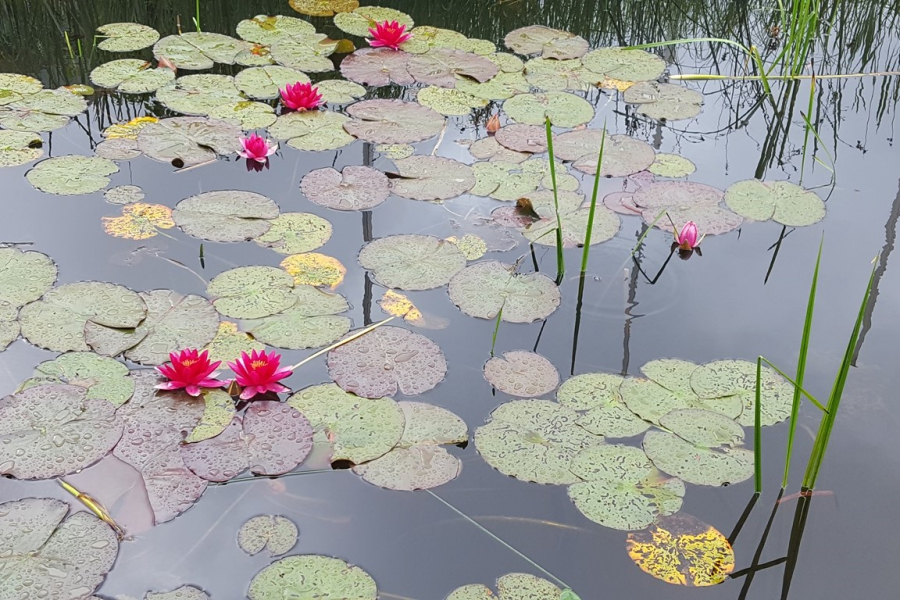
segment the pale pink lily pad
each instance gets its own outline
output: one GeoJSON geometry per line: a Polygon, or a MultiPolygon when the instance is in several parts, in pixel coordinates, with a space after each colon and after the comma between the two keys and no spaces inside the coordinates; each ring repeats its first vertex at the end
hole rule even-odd
{"type": "Polygon", "coordinates": [[[471,53],[449,48],[436,48],[424,54],[417,54],[408,59],[408,70],[418,83],[448,88],[455,88],[457,74],[465,76],[480,82],[488,81],[498,73],[499,69],[496,64],[484,57],[471,53]]]}
{"type": "Polygon", "coordinates": [[[511,351],[503,354],[503,357],[491,357],[484,366],[484,377],[492,386],[501,391],[517,397],[529,398],[538,397],[550,392],[556,388],[559,383],[559,373],[552,363],[546,358],[533,352],[523,351],[511,351]]]}
{"type": "Polygon", "coordinates": [[[408,71],[408,60],[410,55],[405,52],[384,48],[361,48],[343,59],[341,66],[341,73],[345,78],[360,84],[372,86],[385,86],[394,83],[400,85],[411,85],[415,83],[415,79],[408,71]]]}

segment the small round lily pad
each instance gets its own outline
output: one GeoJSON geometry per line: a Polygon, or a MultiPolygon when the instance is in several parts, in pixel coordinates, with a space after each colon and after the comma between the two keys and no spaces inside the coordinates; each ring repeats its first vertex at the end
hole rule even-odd
{"type": "Polygon", "coordinates": [[[313,203],[338,210],[369,210],[385,201],[390,194],[390,182],[383,173],[370,167],[360,166],[347,166],[340,172],[332,168],[317,169],[309,172],[301,181],[301,191],[313,203]]]}
{"type": "Polygon", "coordinates": [[[86,399],[103,399],[116,406],[122,405],[133,396],[135,385],[128,368],[118,361],[87,352],[65,353],[54,360],[36,365],[34,375],[20,385],[19,391],[39,385],[56,384],[67,384],[82,387],[87,390],[86,399]]]}
{"type": "Polygon", "coordinates": [[[506,46],[517,53],[525,55],[538,54],[544,58],[559,59],[574,59],[582,57],[589,49],[589,43],[579,36],[571,33],[539,25],[533,25],[517,29],[507,34],[504,41],[506,46]]]}
{"type": "Polygon", "coordinates": [[[375,581],[362,569],[348,564],[340,559],[317,555],[298,555],[284,558],[266,567],[252,578],[247,594],[250,600],[283,600],[293,594],[311,595],[315,594],[323,600],[376,600],[378,593],[375,581]]]}
{"type": "Polygon", "coordinates": [[[675,154],[660,153],[656,155],[653,163],[648,167],[648,171],[658,176],[672,178],[680,178],[689,176],[696,170],[696,166],[690,160],[675,154]]]}
{"type": "Polygon", "coordinates": [[[565,92],[548,92],[537,94],[519,94],[505,101],[503,105],[503,111],[513,120],[520,123],[532,125],[543,125],[548,117],[552,124],[559,127],[574,127],[588,123],[594,116],[594,107],[581,97],[565,92]]]}
{"type": "Polygon", "coordinates": [[[370,35],[368,30],[372,27],[372,23],[378,23],[386,21],[391,22],[395,21],[405,26],[408,31],[414,26],[414,21],[409,15],[393,8],[374,6],[362,6],[350,12],[340,12],[334,16],[334,24],[345,33],[361,37],[366,37],[370,35]]]}
{"type": "Polygon", "coordinates": [[[52,288],[57,279],[58,270],[56,265],[47,255],[33,251],[23,251],[16,248],[0,248],[0,301],[17,308],[39,299],[46,292],[52,288]]]}
{"type": "Polygon", "coordinates": [[[239,546],[243,551],[251,556],[257,554],[266,548],[272,556],[282,555],[290,551],[296,543],[299,531],[296,525],[289,519],[280,515],[261,515],[250,519],[243,524],[238,532],[237,541],[239,546]]]}
{"type": "Polygon", "coordinates": [[[438,135],[446,123],[444,117],[432,109],[416,103],[397,100],[378,99],[362,101],[349,107],[346,112],[352,119],[344,124],[345,130],[356,138],[375,143],[397,144],[418,142],[438,135]]]}
{"type": "Polygon", "coordinates": [[[457,246],[437,237],[412,234],[404,234],[378,239],[365,246],[360,253],[359,261],[363,268],[373,271],[376,280],[387,287],[408,290],[425,290],[446,285],[455,274],[465,267],[467,260],[457,246]]]}
{"type": "Polygon", "coordinates": [[[629,437],[645,432],[651,424],[643,420],[626,407],[622,399],[619,388],[625,378],[619,375],[600,373],[588,373],[574,376],[562,384],[557,393],[558,402],[579,412],[578,423],[590,432],[612,438],[622,438],[629,437]]]}
{"type": "Polygon", "coordinates": [[[581,61],[584,67],[604,78],[630,82],[652,81],[659,78],[665,70],[666,64],[664,60],[658,56],[641,49],[630,49],[618,47],[608,47],[594,50],[581,57],[581,61]]]}
{"type": "Polygon", "coordinates": [[[311,213],[283,213],[271,221],[271,227],[264,233],[255,237],[256,244],[267,247],[281,254],[294,254],[312,251],[318,249],[328,241],[332,234],[333,228],[330,222],[323,218],[311,213]]]}
{"type": "Polygon", "coordinates": [[[541,396],[554,390],[559,383],[559,373],[550,361],[544,357],[532,352],[522,351],[512,351],[503,354],[503,358],[491,357],[484,366],[484,377],[493,387],[503,392],[517,397],[530,398],[541,396]]]}
{"type": "Polygon", "coordinates": [[[627,89],[624,93],[625,102],[639,105],[638,112],[650,118],[667,121],[690,119],[697,116],[700,112],[704,97],[698,92],[685,87],[672,84],[647,81],[635,84],[627,89]]]}
{"type": "Polygon", "coordinates": [[[107,24],[97,28],[97,31],[103,39],[98,44],[99,49],[110,52],[129,52],[143,49],[151,46],[156,43],[160,36],[159,32],[152,28],[138,23],[125,22],[107,24]]]}
{"type": "Polygon", "coordinates": [[[41,135],[35,133],[3,130],[0,133],[0,167],[10,167],[23,165],[38,159],[42,157],[44,153],[41,135]]]}
{"type": "Polygon", "coordinates": [[[110,183],[109,175],[119,171],[119,167],[113,162],[105,158],[73,155],[45,159],[36,164],[34,168],[26,173],[26,179],[37,189],[43,192],[60,195],[77,195],[93,193],[103,189],[110,183]]]}
{"type": "Polygon", "coordinates": [[[269,129],[270,134],[280,140],[287,140],[287,144],[299,150],[313,152],[338,149],[351,143],[356,139],[344,130],[344,124],[350,121],[348,117],[342,114],[331,111],[306,111],[304,112],[293,112],[281,115],[269,129]]]}
{"type": "Polygon", "coordinates": [[[555,311],[561,301],[559,289],[551,279],[540,273],[526,274],[515,273],[513,266],[496,261],[485,261],[468,266],[451,279],[448,292],[451,299],[463,312],[471,316],[486,319],[493,319],[502,311],[501,319],[508,322],[519,323],[527,323],[547,317],[555,311]]]}
{"type": "Polygon", "coordinates": [[[139,59],[120,59],[103,64],[95,68],[90,74],[91,82],[95,85],[129,94],[141,94],[154,92],[170,83],[175,79],[175,74],[168,68],[147,68],[146,62],[139,59]]]}

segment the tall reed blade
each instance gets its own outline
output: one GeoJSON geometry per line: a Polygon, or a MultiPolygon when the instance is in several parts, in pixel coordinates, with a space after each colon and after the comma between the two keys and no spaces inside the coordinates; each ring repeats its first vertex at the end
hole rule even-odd
{"type": "Polygon", "coordinates": [[[561,216],[559,210],[558,193],[558,189],[555,165],[555,156],[553,146],[551,122],[548,116],[545,119],[546,135],[549,157],[550,170],[554,200],[554,209],[557,223],[556,234],[557,276],[556,283],[560,284],[565,274],[565,264],[563,250],[563,242],[561,216]]]}
{"type": "Polygon", "coordinates": [[[599,188],[599,181],[601,177],[601,170],[605,145],[606,131],[606,123],[604,120],[603,131],[599,152],[595,178],[592,194],[587,224],[585,234],[585,240],[581,265],[581,272],[582,276],[586,272],[589,258],[593,225],[599,188]]]}

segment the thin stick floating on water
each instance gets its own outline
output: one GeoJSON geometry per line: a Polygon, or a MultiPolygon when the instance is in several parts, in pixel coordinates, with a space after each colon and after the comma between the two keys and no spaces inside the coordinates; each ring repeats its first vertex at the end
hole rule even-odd
{"type": "Polygon", "coordinates": [[[218,486],[222,486],[238,482],[273,480],[277,480],[288,477],[314,474],[330,472],[338,472],[342,469],[320,469],[290,472],[280,475],[272,476],[262,475],[237,478],[232,479],[222,482],[212,483],[209,485],[218,486]]]}
{"type": "Polygon", "coordinates": [[[375,329],[395,319],[397,316],[392,316],[384,320],[374,324],[332,345],[322,349],[319,351],[290,367],[290,370],[295,370],[304,364],[332,350],[358,338],[375,329]]]}

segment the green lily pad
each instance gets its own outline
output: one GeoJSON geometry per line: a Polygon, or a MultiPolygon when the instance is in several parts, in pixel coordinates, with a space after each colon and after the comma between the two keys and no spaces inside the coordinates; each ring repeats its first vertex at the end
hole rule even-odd
{"type": "Polygon", "coordinates": [[[442,115],[451,116],[462,116],[470,114],[474,109],[487,107],[488,102],[460,90],[431,86],[418,91],[417,102],[434,110],[442,115]]]}
{"type": "MultiPolygon", "coordinates": [[[[250,600],[282,600],[290,595],[316,597],[322,600],[376,600],[378,592],[375,581],[364,571],[358,567],[352,566],[339,559],[317,555],[297,555],[279,560],[260,571],[252,580],[247,594],[250,600]]],[[[340,13],[338,16],[353,13],[340,13]]]]}
{"type": "Polygon", "coordinates": [[[215,160],[217,156],[236,153],[240,148],[239,139],[242,133],[241,128],[222,121],[198,117],[175,117],[148,124],[140,130],[137,139],[139,149],[149,157],[162,162],[173,163],[187,167],[215,160]]]}
{"type": "Polygon", "coordinates": [[[479,82],[485,82],[496,76],[499,70],[494,63],[483,57],[471,53],[449,48],[436,48],[424,54],[417,54],[410,57],[408,61],[408,71],[419,84],[450,88],[455,88],[458,75],[472,79],[479,82]]]}
{"type": "Polygon", "coordinates": [[[563,485],[575,483],[580,480],[569,468],[573,459],[582,449],[603,445],[603,437],[591,434],[576,424],[577,414],[573,410],[547,400],[516,400],[502,405],[492,412],[490,421],[476,430],[474,438],[477,450],[485,461],[500,472],[518,479],[537,483],[563,485]]]}
{"type": "Polygon", "coordinates": [[[405,159],[395,161],[400,177],[391,180],[392,190],[396,195],[417,200],[443,200],[459,196],[474,187],[476,180],[472,170],[469,166],[452,159],[433,156],[412,156],[405,159]]]}
{"type": "Polygon", "coordinates": [[[269,129],[269,133],[280,140],[287,140],[287,144],[299,150],[308,151],[321,151],[338,149],[355,141],[354,137],[345,131],[344,125],[350,121],[348,117],[342,114],[330,111],[306,111],[304,112],[293,112],[280,116],[275,123],[269,129]]]}
{"type": "Polygon", "coordinates": [[[334,16],[334,24],[345,33],[361,37],[368,37],[372,22],[378,23],[386,21],[395,21],[405,26],[408,31],[414,26],[414,20],[408,15],[395,9],[375,6],[362,6],[351,12],[340,12],[334,16]]]}
{"type": "Polygon", "coordinates": [[[626,407],[618,390],[625,378],[619,375],[600,373],[588,373],[571,377],[561,385],[557,393],[557,402],[579,412],[578,424],[591,433],[611,438],[623,438],[633,436],[645,432],[651,424],[643,420],[626,407]]]}
{"type": "Polygon", "coordinates": [[[255,236],[254,241],[261,246],[267,247],[281,254],[289,255],[313,251],[324,245],[331,237],[333,228],[330,222],[323,218],[311,213],[284,213],[279,215],[271,222],[271,226],[264,234],[255,236]]]}
{"type": "Polygon", "coordinates": [[[146,316],[147,308],[142,298],[136,293],[124,287],[108,283],[96,282],[77,282],[53,288],[43,295],[42,299],[27,305],[21,309],[19,316],[23,337],[35,346],[58,352],[75,351],[84,352],[91,351],[85,340],[84,328],[89,321],[109,327],[136,328],[146,316]]]}
{"type": "Polygon", "coordinates": [[[362,398],[344,391],[337,384],[329,383],[305,388],[290,397],[287,403],[305,415],[314,428],[314,443],[330,448],[330,462],[347,461],[356,464],[363,464],[386,454],[399,442],[404,432],[405,417],[400,405],[390,398],[362,398]]]}
{"type": "Polygon", "coordinates": [[[675,154],[660,153],[656,155],[653,163],[646,169],[657,176],[672,178],[680,178],[689,176],[696,170],[696,166],[690,160],[675,154]]]}
{"type": "Polygon", "coordinates": [[[489,588],[480,584],[471,584],[456,589],[445,600],[567,600],[564,596],[565,592],[549,581],[529,574],[521,573],[511,573],[496,579],[497,596],[489,588]]]}
{"type": "Polygon", "coordinates": [[[228,64],[234,64],[238,55],[242,52],[249,50],[251,46],[248,42],[217,33],[201,32],[185,32],[178,35],[173,35],[162,38],[153,46],[153,54],[157,59],[165,58],[175,65],[178,69],[189,70],[203,70],[212,68],[215,63],[228,64]]]}
{"type": "Polygon", "coordinates": [[[516,152],[539,153],[545,152],[548,148],[545,128],[541,126],[514,123],[503,127],[495,133],[494,139],[503,147],[516,152]]]}
{"type": "Polygon", "coordinates": [[[139,59],[121,59],[105,63],[92,70],[90,74],[91,81],[94,85],[130,94],[141,94],[153,92],[174,81],[175,73],[167,68],[148,68],[146,62],[139,59]]]}
{"type": "Polygon", "coordinates": [[[50,131],[63,127],[68,124],[70,118],[83,113],[87,107],[85,99],[64,89],[42,90],[32,94],[24,95],[17,100],[0,104],[0,127],[17,131],[40,132],[50,131]]]}
{"type": "Polygon", "coordinates": [[[253,18],[240,21],[235,28],[238,36],[247,41],[267,46],[286,39],[297,38],[302,39],[317,35],[314,25],[307,21],[299,18],[279,15],[272,16],[258,15],[253,18]]]}
{"type": "Polygon", "coordinates": [[[526,170],[524,164],[516,164],[497,161],[491,162],[480,162],[471,165],[476,178],[476,184],[470,191],[471,195],[482,196],[489,196],[497,200],[506,201],[513,201],[537,190],[540,186],[545,174],[534,169],[526,170]]]}
{"type": "Polygon", "coordinates": [[[658,56],[641,49],[629,49],[618,47],[607,47],[590,51],[580,59],[584,67],[606,79],[611,79],[629,82],[638,82],[653,81],[659,78],[665,70],[666,62],[658,56]]]}
{"type": "Polygon", "coordinates": [[[220,242],[238,242],[257,238],[269,231],[279,214],[278,206],[269,198],[253,192],[227,190],[203,193],[182,200],[176,204],[172,214],[173,221],[186,233],[201,239],[220,242]]]}
{"type": "Polygon", "coordinates": [[[278,268],[261,266],[237,267],[222,273],[211,280],[207,288],[208,295],[213,298],[213,304],[219,313],[233,318],[244,319],[252,319],[270,316],[288,309],[296,303],[296,297],[292,292],[294,281],[292,276],[278,268]]]}
{"type": "Polygon", "coordinates": [[[545,119],[549,118],[552,124],[559,127],[575,127],[590,122],[594,116],[594,107],[584,99],[576,95],[564,92],[548,92],[537,94],[521,94],[514,96],[503,103],[503,109],[512,120],[520,123],[534,125],[544,125],[545,119]]]}
{"type": "Polygon", "coordinates": [[[685,490],[684,482],[675,478],[670,479],[658,477],[652,464],[643,451],[634,447],[612,444],[587,449],[577,454],[572,462],[571,471],[585,482],[572,484],[568,489],[569,497],[587,518],[606,527],[627,531],[642,530],[654,523],[659,517],[674,514],[680,510],[685,490]]]}
{"type": "Polygon", "coordinates": [[[32,251],[23,252],[17,248],[0,248],[0,301],[17,308],[39,299],[46,292],[51,289],[56,281],[58,272],[56,265],[47,255],[32,251]]]}
{"type": "Polygon", "coordinates": [[[246,131],[258,129],[264,129],[275,123],[277,118],[274,109],[269,105],[262,102],[242,101],[233,104],[223,104],[209,110],[209,116],[214,118],[239,127],[246,131]]]}
{"type": "Polygon", "coordinates": [[[201,74],[182,76],[168,85],[159,89],[156,94],[157,100],[173,111],[195,116],[204,116],[217,107],[224,104],[234,104],[245,100],[244,95],[236,88],[233,77],[222,75],[201,74]]]}
{"type": "Polygon", "coordinates": [[[454,243],[469,261],[481,259],[488,251],[488,246],[484,239],[472,234],[466,234],[458,238],[454,236],[445,240],[454,243]]]}
{"type": "Polygon", "coordinates": [[[667,121],[690,119],[696,117],[700,112],[704,97],[698,92],[678,85],[653,82],[641,82],[632,86],[625,91],[623,97],[625,102],[639,105],[638,112],[650,118],[667,121]]]}
{"type": "Polygon", "coordinates": [[[59,195],[78,195],[91,193],[104,189],[110,182],[109,175],[119,171],[118,165],[108,159],[75,155],[69,155],[60,157],[49,158],[36,164],[34,168],[26,173],[26,178],[32,186],[41,191],[59,195]]]}
{"type": "Polygon", "coordinates": [[[344,124],[344,129],[356,138],[375,143],[385,143],[390,144],[418,142],[439,135],[445,124],[445,118],[434,110],[416,103],[397,100],[378,99],[362,101],[348,107],[347,113],[352,119],[344,124]]]}
{"type": "Polygon", "coordinates": [[[160,38],[159,32],[152,28],[138,23],[122,22],[107,24],[97,28],[98,35],[105,38],[97,44],[99,49],[110,52],[128,52],[140,50],[154,45],[160,38]]]}
{"type": "Polygon", "coordinates": [[[300,187],[304,195],[313,203],[330,208],[343,211],[360,210],[369,210],[383,203],[390,194],[390,182],[385,174],[370,167],[360,166],[347,166],[340,172],[331,168],[315,169],[303,177],[300,187]]]}
{"type": "Polygon", "coordinates": [[[0,130],[0,167],[10,167],[23,165],[41,158],[44,154],[42,138],[37,133],[0,130]]]}
{"type": "Polygon", "coordinates": [[[614,212],[602,206],[598,206],[595,210],[590,241],[585,238],[590,212],[589,208],[583,208],[561,215],[559,223],[556,219],[549,219],[546,223],[538,222],[522,232],[525,238],[537,244],[556,247],[556,232],[561,222],[563,248],[582,247],[586,244],[595,245],[612,239],[618,232],[621,226],[621,220],[614,212]]]}
{"type": "Polygon", "coordinates": [[[4,301],[0,301],[0,351],[4,350],[20,336],[20,326],[18,320],[18,308],[4,301]]]}
{"type": "Polygon", "coordinates": [[[486,261],[468,266],[451,279],[448,291],[450,298],[461,311],[471,316],[486,319],[493,319],[502,311],[501,320],[516,323],[526,323],[545,318],[554,312],[560,303],[559,289],[551,279],[541,273],[521,274],[514,272],[514,266],[495,261],[486,261]]]}
{"type": "Polygon", "coordinates": [[[365,95],[367,92],[366,88],[354,82],[337,79],[321,81],[317,84],[317,88],[322,96],[323,102],[331,104],[348,104],[354,102],[365,95]]]}
{"type": "Polygon", "coordinates": [[[456,82],[456,89],[475,97],[485,100],[506,100],[518,94],[531,92],[531,85],[525,78],[521,71],[513,72],[505,72],[501,71],[491,79],[484,82],[480,82],[459,77],[456,82]]]}
{"type": "Polygon", "coordinates": [[[301,349],[321,347],[328,345],[338,340],[349,331],[352,323],[349,318],[337,315],[349,310],[349,305],[343,296],[306,285],[298,285],[291,290],[296,302],[291,307],[277,314],[259,319],[245,321],[244,327],[256,340],[275,347],[289,349],[301,349]]]}
{"type": "Polygon", "coordinates": [[[270,49],[271,58],[283,66],[307,72],[320,73],[334,70],[334,65],[329,56],[333,54],[336,48],[336,42],[331,42],[323,35],[300,40],[294,39],[287,39],[276,42],[270,49]]]}
{"type": "Polygon", "coordinates": [[[26,75],[11,73],[0,73],[0,106],[21,100],[26,96],[32,95],[39,92],[43,89],[43,85],[40,80],[26,75]]]}
{"type": "Polygon", "coordinates": [[[278,65],[270,65],[259,67],[254,67],[242,70],[234,78],[234,82],[238,89],[249,97],[257,99],[274,99],[280,97],[280,90],[295,83],[310,83],[309,77],[301,71],[278,65]]]}
{"type": "Polygon", "coordinates": [[[601,79],[597,74],[585,68],[580,60],[576,59],[563,60],[540,58],[535,58],[528,61],[525,65],[525,79],[532,85],[543,90],[576,91],[587,91],[595,88],[601,79]]]}
{"type": "MultiPolygon", "coordinates": [[[[721,360],[701,365],[691,374],[691,386],[700,398],[740,397],[744,405],[743,411],[737,419],[738,423],[744,426],[754,426],[755,419],[756,364],[748,361],[730,360],[721,360]]],[[[793,385],[787,382],[770,369],[764,366],[761,372],[761,422],[762,426],[773,425],[790,417],[794,391],[793,385]]]]}
{"type": "Polygon", "coordinates": [[[33,376],[20,385],[17,392],[39,385],[58,384],[68,384],[85,388],[87,392],[84,399],[103,399],[118,407],[128,401],[134,393],[135,385],[126,366],[116,360],[87,352],[66,353],[51,361],[44,362],[36,366],[33,376]]]}
{"type": "Polygon", "coordinates": [[[249,354],[254,350],[259,351],[265,350],[265,345],[256,341],[246,333],[238,330],[236,323],[224,321],[219,323],[217,334],[203,349],[208,351],[209,361],[219,361],[224,363],[234,361],[240,357],[242,352],[249,354]]]}
{"type": "Polygon", "coordinates": [[[278,515],[261,515],[250,519],[243,524],[238,532],[237,539],[239,547],[246,553],[252,556],[257,554],[264,549],[268,549],[270,555],[275,556],[283,555],[291,550],[296,544],[299,532],[297,526],[288,518],[278,515]]]}
{"type": "Polygon", "coordinates": [[[185,443],[195,443],[210,439],[222,433],[233,420],[236,411],[234,401],[228,393],[219,389],[210,389],[203,392],[204,408],[203,416],[200,421],[185,439],[185,443]]]}
{"type": "Polygon", "coordinates": [[[382,285],[392,288],[407,290],[426,290],[446,285],[454,275],[466,266],[466,258],[456,245],[436,237],[416,234],[402,234],[378,239],[366,245],[359,254],[359,262],[362,267],[373,272],[376,280],[382,285]]]}
{"type": "MultiPolygon", "coordinates": [[[[531,156],[530,152],[521,152],[510,150],[499,143],[493,135],[489,137],[478,139],[470,145],[468,149],[470,154],[475,158],[481,161],[486,161],[516,164],[524,162],[531,156]]],[[[473,169],[478,176],[476,165],[473,165],[473,169]]]]}
{"type": "Polygon", "coordinates": [[[456,31],[429,26],[419,26],[410,31],[412,38],[400,45],[401,50],[416,54],[425,54],[434,49],[446,48],[469,52],[473,50],[475,40],[471,40],[464,35],[456,31]]]}
{"type": "Polygon", "coordinates": [[[311,16],[330,17],[338,13],[350,12],[359,7],[359,0],[290,0],[289,5],[296,11],[311,16]]]}
{"type": "Polygon", "coordinates": [[[523,60],[514,54],[501,52],[496,52],[485,56],[497,65],[501,72],[510,73],[523,72],[525,64],[523,60]]]}
{"type": "Polygon", "coordinates": [[[404,52],[386,48],[361,48],[344,58],[341,64],[341,74],[347,79],[357,83],[375,87],[386,86],[392,83],[399,85],[411,85],[415,83],[415,79],[409,72],[409,55],[404,52]]]}
{"type": "Polygon", "coordinates": [[[652,147],[647,143],[625,135],[606,135],[604,142],[602,129],[586,129],[560,134],[554,141],[554,151],[557,158],[566,161],[574,161],[573,166],[578,170],[591,175],[595,175],[601,141],[603,141],[604,151],[600,177],[624,177],[647,169],[654,161],[656,154],[652,147]]]}
{"type": "Polygon", "coordinates": [[[753,179],[732,184],[725,192],[725,204],[739,214],[749,219],[763,221],[771,219],[781,224],[794,227],[811,225],[821,220],[826,214],[825,204],[816,194],[790,182],[782,181],[768,183],[753,179]]]}
{"type": "Polygon", "coordinates": [[[589,50],[589,43],[581,37],[571,33],[538,25],[533,25],[517,29],[507,34],[504,40],[506,47],[519,54],[526,55],[538,54],[544,58],[557,59],[575,59],[580,58],[589,50]]]}
{"type": "Polygon", "coordinates": [[[497,357],[490,358],[483,367],[484,378],[495,388],[500,391],[516,397],[531,398],[541,396],[554,390],[559,383],[559,373],[550,361],[544,357],[532,352],[524,351],[512,351],[503,354],[503,358],[497,357]]]}

